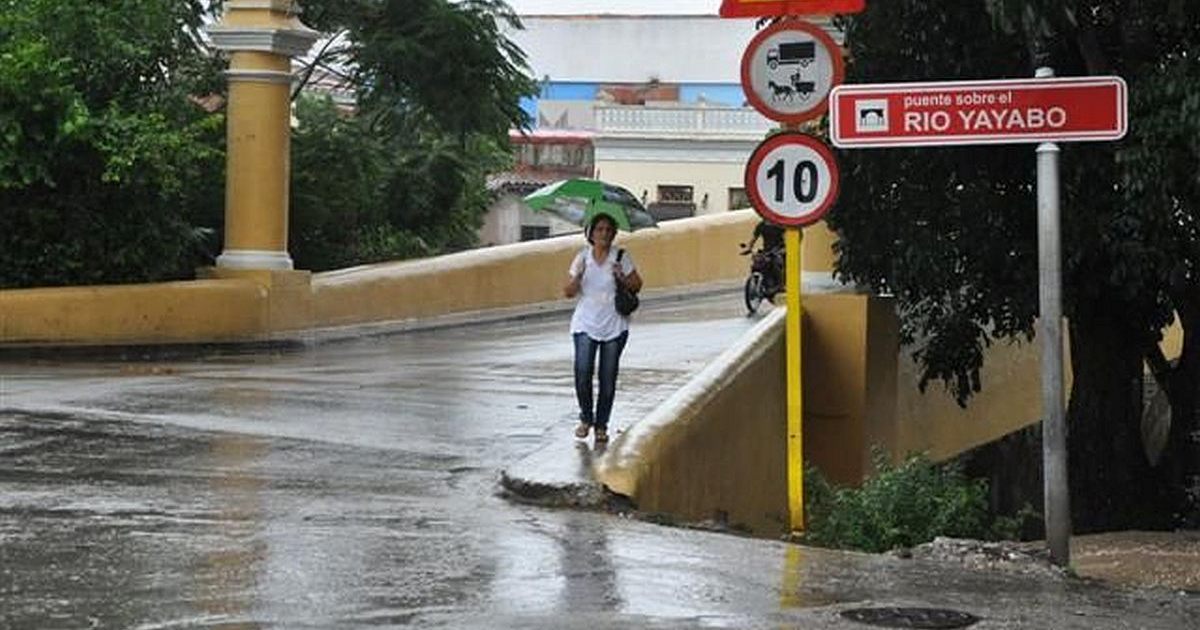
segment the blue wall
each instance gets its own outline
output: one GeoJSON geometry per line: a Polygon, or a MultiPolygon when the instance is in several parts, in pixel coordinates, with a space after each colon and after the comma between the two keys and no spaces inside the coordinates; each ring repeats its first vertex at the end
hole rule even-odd
{"type": "Polygon", "coordinates": [[[740,84],[696,83],[698,84],[681,84],[680,89],[680,100],[689,103],[697,103],[702,94],[708,103],[739,107],[745,103],[746,99],[740,84]]]}
{"type": "MultiPolygon", "coordinates": [[[[601,84],[596,82],[552,82],[541,83],[541,90],[538,98],[522,98],[519,106],[531,117],[536,127],[537,113],[537,103],[538,99],[557,100],[580,100],[585,101],[594,100],[601,84]]],[[[680,83],[680,100],[684,103],[697,103],[702,95],[709,104],[729,106],[742,106],[746,100],[740,85],[721,83],[680,83]]]]}
{"type": "Polygon", "coordinates": [[[550,100],[593,100],[601,84],[592,82],[585,83],[581,82],[550,82],[541,84],[541,97],[550,100]]]}

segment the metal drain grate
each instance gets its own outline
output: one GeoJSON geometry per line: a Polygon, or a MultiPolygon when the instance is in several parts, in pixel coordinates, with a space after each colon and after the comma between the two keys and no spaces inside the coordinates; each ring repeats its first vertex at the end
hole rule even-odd
{"type": "Polygon", "coordinates": [[[843,618],[861,623],[877,626],[893,628],[907,628],[947,630],[966,627],[977,622],[979,618],[968,613],[947,609],[902,607],[881,607],[877,608],[863,608],[847,610],[840,613],[843,618]]]}

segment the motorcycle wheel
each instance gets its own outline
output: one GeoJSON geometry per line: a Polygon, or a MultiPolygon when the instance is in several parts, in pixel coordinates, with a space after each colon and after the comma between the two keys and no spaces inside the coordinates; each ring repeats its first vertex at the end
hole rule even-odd
{"type": "Polygon", "coordinates": [[[747,278],[744,288],[744,300],[749,314],[752,315],[756,313],[763,299],[762,287],[763,281],[762,273],[754,272],[747,278]]]}

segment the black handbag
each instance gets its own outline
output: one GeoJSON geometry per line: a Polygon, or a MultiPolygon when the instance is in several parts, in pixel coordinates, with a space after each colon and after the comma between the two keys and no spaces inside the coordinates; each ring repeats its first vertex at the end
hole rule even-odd
{"type": "MultiPolygon", "coordinates": [[[[640,302],[637,294],[628,288],[621,281],[616,281],[615,306],[617,312],[624,316],[628,316],[634,312],[638,307],[640,302]]],[[[617,264],[620,265],[625,249],[618,249],[617,264]]]]}

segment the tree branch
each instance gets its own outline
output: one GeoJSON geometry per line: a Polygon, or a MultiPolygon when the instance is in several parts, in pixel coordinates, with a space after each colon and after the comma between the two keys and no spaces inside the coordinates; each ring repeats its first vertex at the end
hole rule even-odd
{"type": "Polygon", "coordinates": [[[345,32],[343,29],[329,38],[318,53],[308,65],[304,73],[291,93],[290,100],[294,101],[308,84],[317,67],[328,53],[330,48],[345,32]]]}

